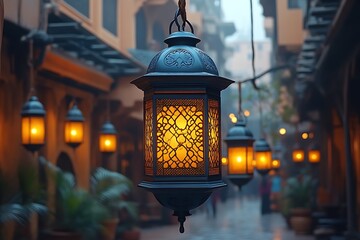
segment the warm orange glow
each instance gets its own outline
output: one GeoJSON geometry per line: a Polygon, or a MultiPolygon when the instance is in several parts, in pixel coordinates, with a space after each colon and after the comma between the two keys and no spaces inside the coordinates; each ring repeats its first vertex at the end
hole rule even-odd
{"type": "MultiPolygon", "coordinates": [[[[190,99],[188,100],[177,100],[165,99],[157,101],[156,132],[157,130],[157,150],[156,154],[158,167],[158,175],[162,172],[166,175],[183,172],[183,174],[190,171],[192,175],[205,173],[204,154],[204,124],[203,101],[190,99]],[[172,173],[171,169],[175,171],[172,173]]],[[[209,138],[214,137],[218,135],[216,128],[211,128],[209,134],[209,138]]],[[[217,161],[220,165],[219,156],[217,156],[217,161]]],[[[214,142],[214,140],[210,140],[209,141],[214,142]]]]}
{"type": "Polygon", "coordinates": [[[256,163],[256,168],[259,170],[267,170],[271,169],[272,165],[272,155],[271,151],[267,151],[269,152],[255,152],[254,155],[254,159],[256,163]]]}
{"type": "Polygon", "coordinates": [[[230,113],[229,116],[230,119],[234,118],[235,117],[236,117],[234,113],[230,113]]]}
{"type": "Polygon", "coordinates": [[[228,161],[226,157],[222,157],[221,161],[223,165],[227,165],[228,163],[228,161]]]}
{"type": "Polygon", "coordinates": [[[65,124],[65,142],[68,144],[80,144],[83,142],[84,132],[84,124],[83,122],[67,121],[65,124]]]}
{"type": "Polygon", "coordinates": [[[108,153],[115,152],[117,147],[117,143],[116,134],[100,134],[99,143],[99,148],[100,152],[108,153]]]}
{"type": "Polygon", "coordinates": [[[295,162],[303,162],[304,160],[304,151],[300,149],[295,149],[297,150],[294,150],[292,154],[293,160],[295,162]]]}
{"type": "Polygon", "coordinates": [[[233,117],[232,119],[231,117],[231,122],[234,123],[238,122],[237,121],[237,117],[233,117]]]}
{"type": "Polygon", "coordinates": [[[274,169],[278,169],[280,166],[280,161],[276,159],[272,161],[272,168],[274,169]]]}
{"type": "Polygon", "coordinates": [[[301,136],[303,140],[304,139],[305,140],[309,138],[309,134],[305,132],[304,133],[303,132],[301,136]]]}
{"type": "Polygon", "coordinates": [[[310,163],[316,163],[320,162],[320,151],[318,150],[313,149],[315,150],[309,150],[308,157],[310,163]]]}
{"type": "Polygon", "coordinates": [[[251,114],[249,110],[245,110],[244,113],[245,116],[248,117],[251,115],[251,114]]]}
{"type": "Polygon", "coordinates": [[[253,167],[252,158],[253,152],[252,147],[228,147],[228,166],[229,166],[228,170],[229,174],[252,174],[253,172],[253,167]]]}
{"type": "Polygon", "coordinates": [[[25,117],[22,117],[22,144],[28,145],[33,144],[44,144],[45,140],[45,122],[44,117],[40,116],[29,116],[25,117]]]}
{"type": "Polygon", "coordinates": [[[280,136],[281,135],[285,135],[287,131],[285,128],[280,128],[279,131],[280,136]]]}

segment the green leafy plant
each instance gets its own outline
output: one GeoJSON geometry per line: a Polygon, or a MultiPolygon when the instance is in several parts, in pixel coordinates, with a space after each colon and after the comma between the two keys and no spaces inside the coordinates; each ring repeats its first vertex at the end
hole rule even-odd
{"type": "Polygon", "coordinates": [[[101,204],[88,192],[84,190],[76,188],[74,176],[70,173],[64,172],[59,168],[43,159],[41,163],[45,164],[48,173],[54,178],[56,186],[56,202],[55,223],[54,230],[68,232],[75,232],[81,234],[86,239],[96,239],[102,228],[101,222],[108,217],[108,213],[105,207],[101,204]]]}
{"type": "Polygon", "coordinates": [[[301,176],[289,178],[287,181],[287,185],[285,189],[285,196],[288,200],[289,206],[291,208],[309,208],[311,204],[311,192],[313,184],[313,180],[310,176],[306,175],[299,175],[301,176]]]}
{"type": "Polygon", "coordinates": [[[103,168],[97,168],[92,175],[91,180],[91,189],[92,193],[99,202],[104,206],[105,206],[109,213],[113,217],[117,217],[120,210],[126,210],[130,214],[132,218],[136,218],[138,214],[136,206],[133,202],[127,201],[126,198],[130,192],[132,187],[132,183],[128,178],[121,174],[117,172],[110,171],[103,168]]]}

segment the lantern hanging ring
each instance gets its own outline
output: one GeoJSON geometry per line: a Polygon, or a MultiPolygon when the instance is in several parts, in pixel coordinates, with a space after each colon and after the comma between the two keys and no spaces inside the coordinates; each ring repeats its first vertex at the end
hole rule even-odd
{"type": "Polygon", "coordinates": [[[173,33],[172,32],[172,30],[171,30],[174,23],[175,23],[178,29],[178,31],[185,31],[185,27],[187,23],[188,24],[190,28],[192,33],[194,34],[194,29],[192,25],[187,19],[185,5],[186,7],[186,1],[184,0],[179,0],[178,5],[179,7],[175,13],[174,19],[171,22],[169,26],[169,34],[173,33]],[[183,22],[181,26],[178,20],[178,17],[181,16],[183,22]]]}

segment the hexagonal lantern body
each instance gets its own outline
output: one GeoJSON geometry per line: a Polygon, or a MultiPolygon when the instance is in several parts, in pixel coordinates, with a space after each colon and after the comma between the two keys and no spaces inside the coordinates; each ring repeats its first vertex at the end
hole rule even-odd
{"type": "Polygon", "coordinates": [[[225,141],[227,145],[228,157],[228,177],[230,181],[231,181],[240,188],[251,180],[253,176],[253,146],[254,140],[253,135],[249,129],[247,129],[244,121],[238,121],[229,131],[225,141]]]}
{"type": "Polygon", "coordinates": [[[144,91],[144,121],[145,179],[139,186],[150,190],[161,204],[173,210],[181,224],[180,232],[184,232],[183,225],[186,216],[190,215],[189,211],[201,205],[211,194],[213,190],[226,185],[221,179],[220,122],[220,91],[229,86],[233,81],[218,76],[218,71],[212,59],[195,46],[200,40],[193,34],[188,32],[174,32],[164,41],[170,46],[157,54],[152,60],[145,75],[131,82],[144,91]]]}
{"type": "Polygon", "coordinates": [[[22,109],[21,115],[22,121],[22,143],[25,148],[30,151],[34,152],[40,149],[44,145],[45,141],[45,115],[46,113],[43,106],[36,96],[32,96],[24,105],[22,109]]]}
{"type": "Polygon", "coordinates": [[[99,149],[101,153],[110,154],[116,152],[117,148],[117,132],[114,126],[110,121],[106,121],[102,126],[99,136],[99,149]]]}
{"type": "Polygon", "coordinates": [[[68,112],[66,117],[64,133],[65,141],[68,145],[74,148],[78,147],[79,145],[83,143],[84,137],[84,118],[82,113],[75,103],[73,106],[68,112]]]}
{"type": "Polygon", "coordinates": [[[271,170],[272,166],[272,154],[271,149],[269,145],[266,141],[265,139],[259,139],[254,142],[254,159],[257,172],[264,176],[265,175],[271,170]]]}

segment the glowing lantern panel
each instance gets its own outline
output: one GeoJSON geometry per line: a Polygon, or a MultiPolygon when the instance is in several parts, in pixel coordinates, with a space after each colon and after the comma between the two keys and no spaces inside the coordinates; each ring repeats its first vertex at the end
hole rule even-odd
{"type": "Polygon", "coordinates": [[[310,163],[316,163],[320,162],[320,151],[316,149],[312,149],[310,150],[309,150],[308,154],[308,158],[310,163]]]}
{"type": "Polygon", "coordinates": [[[228,150],[229,162],[229,166],[228,173],[231,174],[252,174],[253,172],[253,166],[252,162],[253,152],[252,147],[229,147],[228,150]]]}
{"type": "Polygon", "coordinates": [[[256,169],[260,174],[264,175],[268,173],[271,170],[272,166],[272,154],[271,149],[267,142],[263,139],[260,139],[254,142],[254,157],[256,169]]]}
{"type": "Polygon", "coordinates": [[[81,112],[75,104],[69,111],[66,118],[65,127],[65,132],[64,134],[65,138],[65,142],[72,147],[76,147],[80,145],[83,141],[84,137],[84,120],[83,116],[81,112]]]}
{"type": "Polygon", "coordinates": [[[304,151],[300,149],[294,149],[292,153],[293,161],[294,162],[299,163],[304,161],[304,151]]]}
{"type": "Polygon", "coordinates": [[[100,152],[105,153],[112,153],[116,152],[117,146],[117,131],[116,131],[114,126],[113,125],[110,121],[106,121],[102,126],[100,133],[99,140],[99,148],[100,152]]]}
{"type": "Polygon", "coordinates": [[[279,160],[276,159],[272,161],[272,168],[275,169],[279,169],[281,165],[279,160]]]}

